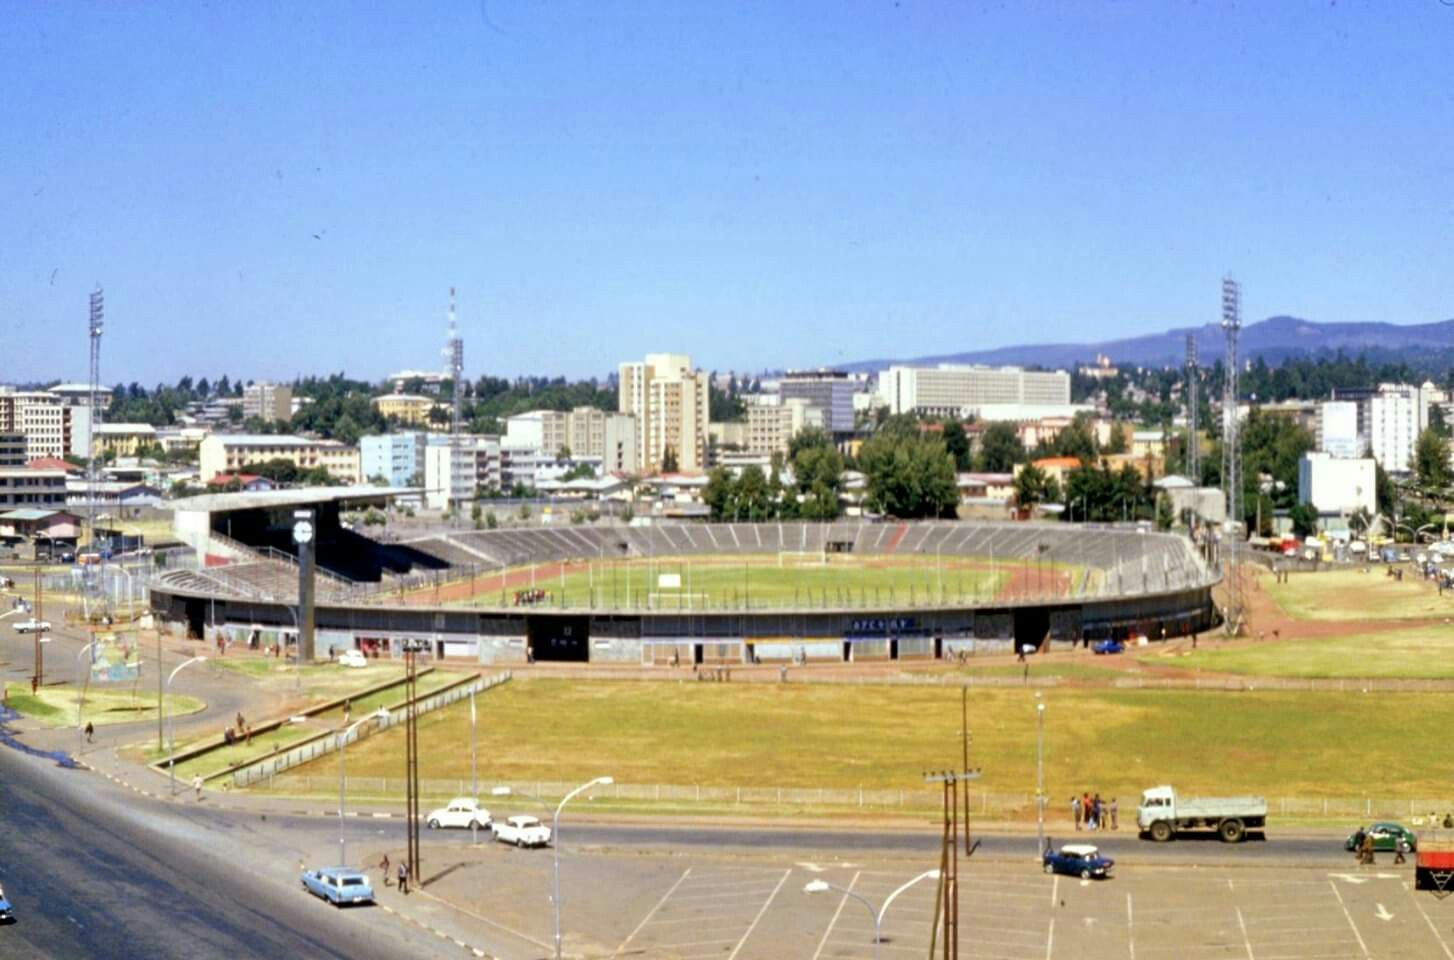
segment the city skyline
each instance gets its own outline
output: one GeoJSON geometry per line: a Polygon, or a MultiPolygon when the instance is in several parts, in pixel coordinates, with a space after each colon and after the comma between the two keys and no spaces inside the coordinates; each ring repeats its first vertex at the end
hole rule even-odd
{"type": "Polygon", "coordinates": [[[102,381],[174,382],[182,374],[284,380],[336,371],[375,381],[400,368],[441,368],[448,287],[457,286],[467,375],[606,377],[618,361],[664,348],[692,354],[704,369],[763,370],[948,353],[1021,343],[1108,339],[1215,321],[1217,277],[1229,269],[1243,281],[1249,319],[1287,313],[1319,321],[1431,322],[1449,317],[1447,186],[1438,162],[1450,145],[1450,95],[1438,79],[1454,10],[1434,2],[1377,10],[1324,5],[1230,10],[1138,4],[973,11],[937,4],[710,8],[476,5],[390,9],[252,7],[244,15],[196,8],[29,8],[0,25],[0,83],[27,94],[12,103],[0,245],[0,320],[11,379],[84,379],[86,296],[97,282],[108,292],[102,381]]]}

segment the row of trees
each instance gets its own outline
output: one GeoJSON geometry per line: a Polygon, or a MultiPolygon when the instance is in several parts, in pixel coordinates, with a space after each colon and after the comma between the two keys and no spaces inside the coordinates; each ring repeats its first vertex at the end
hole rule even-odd
{"type": "Polygon", "coordinates": [[[845,460],[822,430],[806,430],[794,439],[787,458],[792,466],[792,484],[784,484],[782,477],[783,458],[775,457],[768,473],[756,466],[749,466],[735,477],[726,468],[718,467],[711,472],[703,497],[714,520],[739,520],[750,521],[780,519],[830,520],[839,516],[845,460]]]}

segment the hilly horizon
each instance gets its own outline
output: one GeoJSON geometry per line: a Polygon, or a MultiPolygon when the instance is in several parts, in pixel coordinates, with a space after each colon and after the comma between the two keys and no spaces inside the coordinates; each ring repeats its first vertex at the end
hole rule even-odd
{"type": "MultiPolygon", "coordinates": [[[[1293,358],[1331,357],[1340,352],[1351,357],[1366,355],[1371,362],[1405,362],[1416,369],[1442,372],[1454,364],[1454,319],[1421,324],[1401,325],[1381,322],[1324,323],[1283,315],[1244,325],[1239,340],[1239,355],[1248,360],[1260,358],[1273,367],[1293,358]]],[[[1174,328],[1161,333],[1096,342],[1013,345],[984,350],[890,359],[870,359],[837,366],[855,372],[880,371],[893,364],[929,365],[943,363],[1036,366],[1068,369],[1095,361],[1096,355],[1106,355],[1115,366],[1167,367],[1184,364],[1187,334],[1194,335],[1201,364],[1209,367],[1225,354],[1225,338],[1219,324],[1210,323],[1196,327],[1174,328]]]]}

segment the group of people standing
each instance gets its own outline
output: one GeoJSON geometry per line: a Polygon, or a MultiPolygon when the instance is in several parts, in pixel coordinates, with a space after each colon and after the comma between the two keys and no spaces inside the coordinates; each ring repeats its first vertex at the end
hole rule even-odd
{"type": "Polygon", "coordinates": [[[1118,798],[1112,797],[1108,803],[1103,803],[1099,793],[1092,794],[1087,792],[1079,796],[1072,795],[1070,802],[1076,831],[1105,829],[1118,830],[1118,798]]]}

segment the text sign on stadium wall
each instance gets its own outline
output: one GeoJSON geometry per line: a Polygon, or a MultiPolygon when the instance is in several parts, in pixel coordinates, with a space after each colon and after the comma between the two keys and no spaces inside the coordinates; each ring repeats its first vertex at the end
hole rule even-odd
{"type": "Polygon", "coordinates": [[[658,589],[681,589],[681,575],[678,573],[661,573],[658,577],[658,589]]]}

